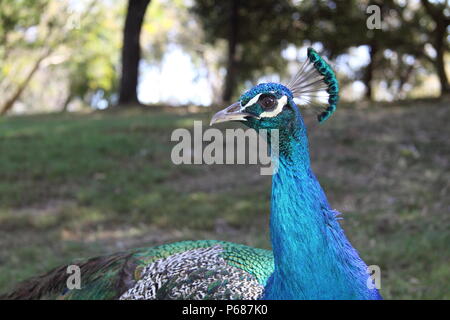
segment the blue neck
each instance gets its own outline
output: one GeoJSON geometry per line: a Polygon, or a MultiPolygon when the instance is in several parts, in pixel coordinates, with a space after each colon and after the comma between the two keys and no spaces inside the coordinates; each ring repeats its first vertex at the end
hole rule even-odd
{"type": "Polygon", "coordinates": [[[367,284],[368,275],[366,264],[362,261],[345,236],[336,218],[336,212],[331,209],[320,185],[310,168],[310,163],[306,130],[300,117],[296,132],[280,133],[280,138],[288,136],[290,140],[280,141],[280,154],[278,172],[273,176],[272,187],[270,231],[275,265],[275,269],[266,286],[264,299],[374,299],[381,298],[376,290],[368,289],[367,284]]]}

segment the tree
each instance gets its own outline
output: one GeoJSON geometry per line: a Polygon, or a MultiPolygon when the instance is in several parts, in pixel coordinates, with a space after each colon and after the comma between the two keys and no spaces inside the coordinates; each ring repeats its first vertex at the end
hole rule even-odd
{"type": "MultiPolygon", "coordinates": [[[[369,3],[352,0],[346,1],[327,1],[316,0],[312,1],[303,1],[297,5],[297,11],[302,22],[302,32],[305,38],[313,42],[319,42],[323,44],[326,55],[331,58],[336,57],[347,52],[350,47],[366,45],[369,52],[369,63],[357,76],[362,80],[366,87],[365,97],[370,100],[373,98],[373,90],[374,74],[377,68],[379,57],[383,50],[383,43],[385,35],[382,30],[372,29],[367,29],[366,22],[368,17],[366,10],[369,3]]],[[[387,6],[383,5],[381,8],[385,11],[387,6]]]]}
{"type": "Polygon", "coordinates": [[[134,104],[139,103],[137,95],[137,90],[139,71],[139,64],[141,56],[140,37],[143,22],[146,10],[151,0],[129,0],[124,29],[123,34],[122,61],[122,67],[120,85],[119,104],[134,104]]]}
{"type": "Polygon", "coordinates": [[[100,106],[104,107],[113,105],[117,103],[118,84],[116,67],[119,62],[121,40],[117,35],[122,29],[119,24],[113,23],[123,15],[120,6],[96,1],[94,8],[89,8],[89,14],[83,21],[83,28],[78,32],[75,43],[69,48],[71,55],[58,69],[63,69],[67,83],[67,94],[62,103],[61,111],[66,111],[70,103],[75,100],[79,99],[85,104],[95,108],[100,106]]]}
{"type": "Polygon", "coordinates": [[[286,62],[281,53],[290,43],[299,42],[301,36],[298,32],[298,27],[293,16],[294,8],[291,0],[271,1],[273,0],[245,1],[232,0],[228,1],[216,0],[196,0],[191,10],[199,20],[205,35],[207,43],[217,45],[222,41],[226,41],[227,47],[226,60],[221,62],[226,71],[225,82],[222,98],[225,102],[234,98],[238,88],[243,85],[245,81],[252,80],[271,73],[284,74],[286,70],[286,62]]]}
{"type": "MultiPolygon", "coordinates": [[[[46,9],[49,4],[48,1],[29,1],[23,0],[14,2],[0,2],[0,87],[5,87],[5,91],[13,92],[9,95],[1,94],[5,100],[0,102],[0,116],[8,112],[19,98],[40,66],[42,62],[50,53],[48,49],[38,54],[35,60],[27,64],[31,66],[24,73],[23,78],[15,80],[13,84],[8,78],[11,74],[12,64],[10,57],[12,52],[18,47],[30,49],[38,48],[42,43],[39,38],[35,43],[26,44],[24,37],[17,36],[16,29],[27,29],[39,25],[41,21],[40,11],[46,9]],[[28,6],[28,10],[21,10],[23,6],[28,6]]],[[[40,29],[44,29],[47,37],[51,32],[52,24],[46,22],[44,27],[40,29]]]]}
{"type": "Polygon", "coordinates": [[[222,98],[223,101],[229,102],[233,96],[236,85],[237,61],[236,49],[238,42],[239,15],[239,0],[231,0],[231,4],[229,10],[229,28],[228,26],[229,32],[227,46],[228,46],[227,55],[227,72],[225,81],[225,85],[222,98]]]}
{"type": "MultiPolygon", "coordinates": [[[[69,4],[62,2],[43,0],[37,1],[20,0],[16,1],[0,1],[0,56],[0,96],[5,99],[0,103],[0,116],[10,111],[23,94],[36,74],[48,58],[56,51],[74,40],[76,31],[70,21],[69,4]]],[[[91,6],[87,6],[86,14],[91,6]]]]}
{"type": "Polygon", "coordinates": [[[431,3],[427,0],[420,0],[427,13],[434,23],[434,27],[430,31],[431,37],[430,42],[436,52],[435,58],[428,57],[435,67],[440,82],[441,90],[441,95],[450,94],[450,84],[445,70],[444,53],[449,50],[449,43],[447,39],[448,34],[447,29],[450,24],[449,5],[449,1],[447,0],[440,3],[431,3]]]}
{"type": "MultiPolygon", "coordinates": [[[[445,40],[445,28],[439,27],[432,28],[433,23],[427,18],[422,6],[416,3],[393,0],[377,1],[331,1],[313,0],[301,2],[296,6],[302,22],[302,32],[305,38],[311,41],[323,43],[327,56],[332,57],[347,53],[351,47],[366,46],[369,54],[369,61],[367,65],[355,73],[355,80],[360,79],[366,86],[366,98],[370,100],[374,99],[374,92],[373,87],[376,82],[384,81],[388,86],[395,85],[398,92],[403,89],[406,82],[414,80],[415,73],[418,69],[418,60],[422,61],[420,66],[427,67],[422,60],[427,60],[436,65],[443,87],[445,82],[445,72],[443,66],[443,55],[437,54],[435,59],[428,56],[423,48],[428,43],[436,43],[432,46],[446,48],[441,42],[445,40]],[[371,5],[376,5],[379,11],[381,20],[380,28],[367,28],[366,23],[371,14],[366,9],[371,5]],[[437,33],[435,29],[440,29],[437,33]]],[[[440,20],[441,26],[445,23],[443,5],[433,4],[431,8],[436,18],[440,20]]]]}

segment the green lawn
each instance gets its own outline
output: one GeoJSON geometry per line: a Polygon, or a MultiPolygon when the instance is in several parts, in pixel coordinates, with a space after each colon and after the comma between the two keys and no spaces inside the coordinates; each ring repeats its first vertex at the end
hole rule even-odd
{"type": "MultiPolygon", "coordinates": [[[[174,111],[145,111],[134,109],[121,112],[98,112],[91,114],[57,114],[0,118],[0,292],[6,291],[19,281],[76,258],[108,253],[130,248],[188,239],[221,239],[266,248],[270,247],[268,229],[270,177],[259,175],[259,166],[227,165],[173,165],[169,157],[174,143],[169,140],[174,128],[192,128],[194,119],[209,123],[210,111],[188,113],[185,108],[174,111]]],[[[313,167],[334,208],[344,213],[343,227],[353,244],[367,263],[380,265],[382,274],[382,293],[385,298],[404,298],[450,299],[450,202],[449,198],[450,110],[443,102],[416,102],[409,105],[361,109],[344,108],[323,125],[316,124],[312,116],[307,116],[313,167]]]]}

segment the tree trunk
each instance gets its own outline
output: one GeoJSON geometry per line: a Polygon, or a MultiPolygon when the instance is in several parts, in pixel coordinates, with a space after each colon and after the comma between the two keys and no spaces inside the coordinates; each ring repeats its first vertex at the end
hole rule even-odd
{"type": "Polygon", "coordinates": [[[141,55],[140,48],[140,35],[146,10],[151,0],[129,0],[123,36],[122,61],[122,67],[120,85],[119,104],[131,104],[138,103],[137,91],[139,71],[139,64],[141,55]]]}
{"type": "Polygon", "coordinates": [[[12,108],[16,102],[20,97],[30,82],[34,75],[39,69],[43,60],[49,56],[51,52],[50,48],[36,61],[32,69],[31,69],[26,77],[23,82],[19,85],[14,93],[0,108],[0,116],[1,116],[5,115],[8,111],[12,109],[12,108]]]}
{"type": "Polygon", "coordinates": [[[450,23],[450,19],[444,15],[443,9],[447,2],[441,7],[438,6],[438,4],[432,4],[427,0],[421,0],[422,5],[424,6],[426,11],[434,21],[436,26],[433,32],[435,37],[433,43],[434,48],[436,51],[436,57],[433,61],[439,78],[441,89],[441,96],[448,94],[450,94],[450,85],[446,74],[445,69],[444,53],[446,48],[447,28],[450,23]]]}
{"type": "Polygon", "coordinates": [[[435,42],[434,46],[436,51],[435,66],[439,78],[441,90],[441,96],[445,95],[450,94],[450,86],[448,78],[446,74],[445,67],[444,55],[445,51],[445,45],[444,41],[446,40],[446,30],[447,26],[442,23],[436,24],[435,35],[435,42]]]}
{"type": "Polygon", "coordinates": [[[224,102],[230,102],[234,94],[236,86],[237,64],[236,49],[238,42],[238,25],[239,15],[238,0],[231,0],[231,6],[229,20],[228,52],[227,72],[225,80],[225,86],[222,98],[224,102]]]}
{"type": "Polygon", "coordinates": [[[61,112],[62,113],[64,113],[68,111],[68,107],[73,98],[73,95],[72,94],[68,94],[68,95],[65,100],[62,107],[61,112]]]}
{"type": "Polygon", "coordinates": [[[366,90],[365,97],[370,101],[374,100],[373,99],[373,80],[375,68],[377,51],[378,51],[378,47],[374,41],[373,40],[369,47],[370,61],[366,68],[364,79],[364,82],[366,86],[366,90]]]}

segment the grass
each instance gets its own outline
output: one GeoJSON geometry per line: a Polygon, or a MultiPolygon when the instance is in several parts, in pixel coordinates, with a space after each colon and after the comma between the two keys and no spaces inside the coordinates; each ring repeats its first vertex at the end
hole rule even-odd
{"type": "MultiPolygon", "coordinates": [[[[269,249],[268,224],[270,177],[260,175],[257,165],[173,165],[169,157],[175,142],[170,141],[172,130],[181,127],[192,129],[193,120],[208,120],[211,114],[207,111],[190,113],[185,109],[170,111],[146,111],[133,109],[119,112],[98,112],[91,114],[54,114],[2,118],[0,122],[0,293],[9,290],[19,281],[76,258],[108,253],[129,248],[188,239],[218,239],[244,243],[269,249]]],[[[323,125],[318,125],[307,115],[313,167],[334,208],[344,213],[343,226],[349,238],[367,263],[380,265],[382,274],[382,293],[385,298],[406,299],[450,299],[450,231],[449,208],[450,109],[442,103],[422,101],[406,105],[364,109],[342,109],[323,125]]]]}

